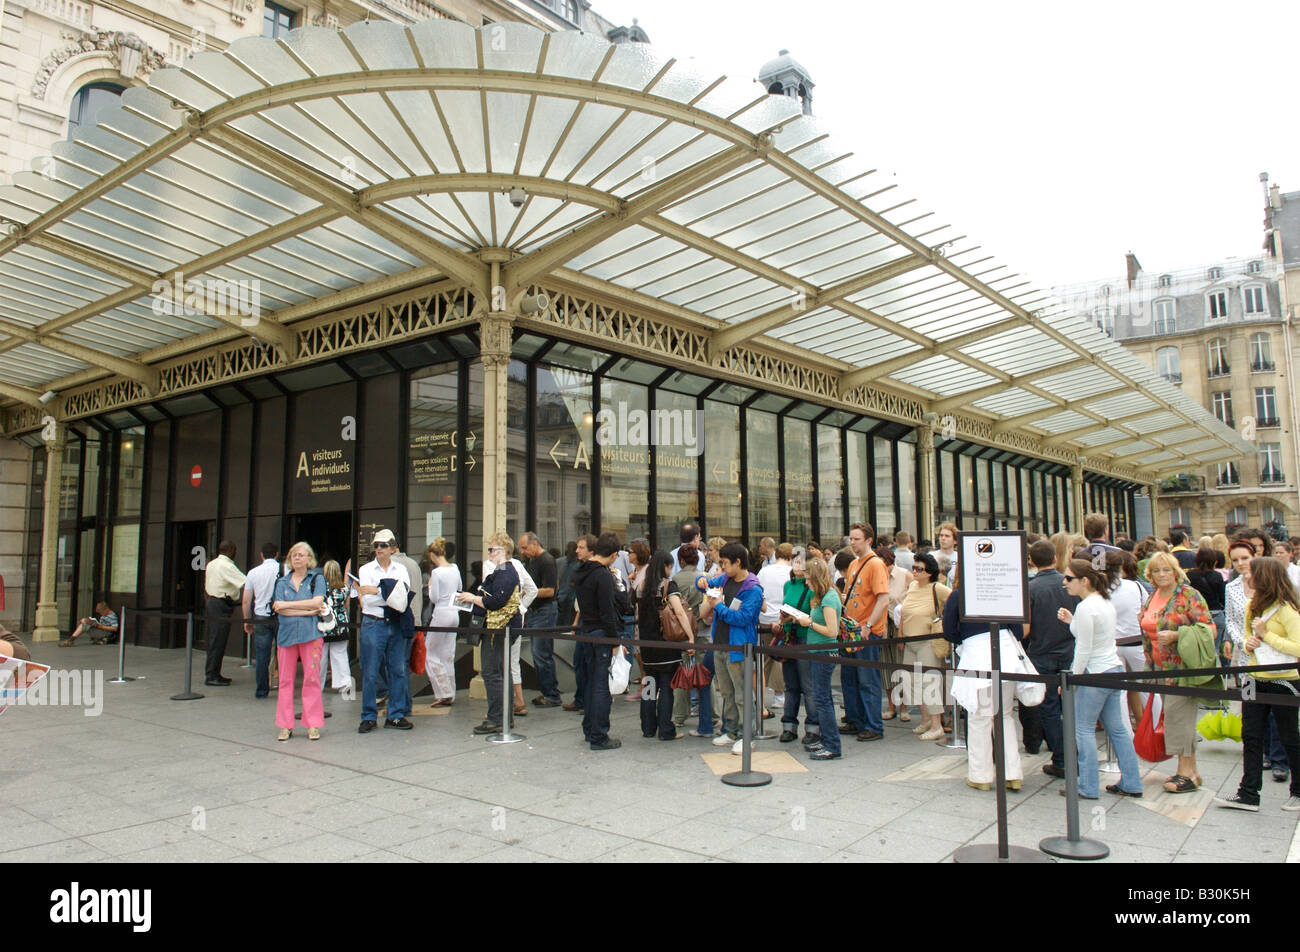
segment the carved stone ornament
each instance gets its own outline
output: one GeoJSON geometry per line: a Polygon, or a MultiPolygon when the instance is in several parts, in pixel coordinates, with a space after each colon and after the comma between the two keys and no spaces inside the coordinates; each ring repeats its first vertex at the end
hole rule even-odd
{"type": "Polygon", "coordinates": [[[63,39],[73,41],[47,55],[42,61],[36,73],[31,90],[32,97],[38,100],[44,100],[52,75],[66,62],[82,55],[98,52],[108,53],[114,64],[120,67],[123,61],[122,51],[126,49],[128,62],[139,58],[138,71],[146,74],[163,66],[165,57],[163,53],[152,48],[136,34],[117,31],[96,30],[79,36],[73,33],[63,33],[63,39]]]}
{"type": "Polygon", "coordinates": [[[252,13],[254,6],[253,0],[231,0],[231,7],[230,12],[231,20],[237,25],[242,25],[246,22],[248,15],[252,13]]]}

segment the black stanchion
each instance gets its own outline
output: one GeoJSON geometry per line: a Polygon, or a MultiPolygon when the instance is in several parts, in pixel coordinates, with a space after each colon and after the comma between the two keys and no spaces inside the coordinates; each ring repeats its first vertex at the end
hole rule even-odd
{"type": "Polygon", "coordinates": [[[994,845],[980,844],[963,847],[954,852],[953,858],[956,863],[1042,863],[1051,861],[1042,853],[1028,848],[1008,845],[1005,765],[1003,761],[1006,740],[1003,724],[1003,709],[1000,638],[1000,623],[990,622],[993,718],[993,752],[995,771],[998,844],[994,845]]]}
{"type": "Polygon", "coordinates": [[[194,629],[194,615],[192,611],[186,615],[186,657],[185,684],[183,692],[172,696],[171,700],[177,701],[202,699],[204,695],[192,691],[192,672],[194,629]]]}
{"type": "Polygon", "coordinates": [[[768,773],[753,771],[751,767],[753,733],[754,705],[754,668],[755,662],[753,645],[747,642],[744,646],[743,671],[743,690],[745,699],[742,717],[742,770],[723,775],[722,782],[732,786],[751,787],[763,786],[772,782],[772,776],[768,773]]]}
{"type": "Polygon", "coordinates": [[[127,608],[123,605],[119,611],[118,642],[119,646],[118,659],[118,673],[116,678],[110,679],[107,683],[125,683],[137,680],[144,680],[146,676],[130,677],[124,675],[124,654],[126,641],[127,619],[127,608]]]}
{"type": "Polygon", "coordinates": [[[1064,671],[1060,675],[1066,782],[1066,803],[1067,837],[1045,837],[1039,844],[1040,850],[1049,855],[1067,859],[1086,860],[1103,859],[1110,854],[1109,847],[1098,841],[1081,838],[1078,811],[1078,774],[1077,747],[1075,735],[1074,694],[1076,688],[1069,680],[1069,673],[1064,671]]]}

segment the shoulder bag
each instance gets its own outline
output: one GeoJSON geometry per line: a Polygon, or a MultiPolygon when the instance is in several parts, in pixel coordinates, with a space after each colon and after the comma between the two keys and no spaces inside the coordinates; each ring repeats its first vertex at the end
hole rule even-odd
{"type": "Polygon", "coordinates": [[[669,580],[665,580],[660,588],[658,614],[660,633],[664,641],[675,642],[685,642],[690,640],[691,633],[685,627],[680,616],[674,609],[670,601],[667,592],[669,580]]]}

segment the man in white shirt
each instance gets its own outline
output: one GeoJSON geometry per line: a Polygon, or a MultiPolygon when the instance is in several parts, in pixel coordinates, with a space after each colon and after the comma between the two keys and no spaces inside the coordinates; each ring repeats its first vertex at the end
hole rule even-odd
{"type": "Polygon", "coordinates": [[[256,662],[255,673],[255,698],[266,698],[269,694],[269,669],[272,650],[275,642],[274,616],[271,610],[271,606],[275,583],[279,576],[278,547],[275,543],[266,543],[261,547],[262,562],[247,574],[243,597],[244,631],[253,638],[256,662]]]}
{"type": "Polygon", "coordinates": [[[683,525],[679,536],[680,544],[670,552],[672,563],[672,575],[676,576],[682,569],[679,558],[679,553],[682,546],[689,544],[694,545],[697,550],[697,561],[696,568],[698,572],[704,572],[707,566],[707,559],[706,548],[702,541],[701,530],[698,523],[688,522],[683,525]]]}
{"type": "Polygon", "coordinates": [[[422,620],[424,581],[423,574],[418,563],[394,545],[392,560],[405,568],[408,574],[411,597],[410,606],[417,624],[423,624],[422,620]]]}
{"type": "Polygon", "coordinates": [[[205,672],[205,686],[228,686],[233,680],[222,676],[221,669],[228,639],[233,609],[239,602],[245,579],[233,560],[237,552],[236,543],[223,539],[219,544],[217,558],[210,560],[205,568],[205,590],[207,597],[205,614],[206,626],[205,637],[207,648],[205,672]]]}
{"type": "Polygon", "coordinates": [[[397,624],[386,621],[384,610],[386,602],[381,593],[381,582],[389,578],[409,592],[411,577],[407,569],[391,558],[396,546],[392,530],[382,529],[375,533],[371,543],[376,558],[362,566],[358,573],[359,585],[354,585],[353,591],[360,596],[362,611],[359,651],[363,672],[363,707],[358,732],[364,734],[374,730],[377,725],[377,694],[381,663],[387,667],[389,699],[385,728],[408,730],[413,727],[407,717],[411,708],[410,688],[408,671],[411,641],[403,636],[397,624]]]}
{"type": "MultiPolygon", "coordinates": [[[[784,588],[792,573],[793,547],[790,543],[782,543],[773,549],[773,562],[762,567],[756,575],[764,594],[763,606],[759,616],[758,634],[761,644],[769,645],[775,637],[772,626],[780,623],[779,606],[784,602],[784,588]]],[[[764,684],[778,697],[783,694],[784,688],[783,670],[780,662],[771,656],[764,656],[764,684]]]]}
{"type": "Polygon", "coordinates": [[[763,567],[774,565],[775,561],[776,542],[774,538],[770,537],[764,537],[760,540],[759,547],[760,565],[763,567]]]}

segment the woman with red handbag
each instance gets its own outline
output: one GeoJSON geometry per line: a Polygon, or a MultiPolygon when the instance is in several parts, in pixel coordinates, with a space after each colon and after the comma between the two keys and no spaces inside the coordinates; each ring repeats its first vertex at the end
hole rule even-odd
{"type": "MultiPolygon", "coordinates": [[[[1177,670],[1185,667],[1178,651],[1178,636],[1180,627],[1202,623],[1213,629],[1214,624],[1204,597],[1186,581],[1186,575],[1172,554],[1157,551],[1148,562],[1145,574],[1156,590],[1146,600],[1139,619],[1143,635],[1143,648],[1149,670],[1177,670]]],[[[1202,781],[1198,771],[1195,758],[1197,703],[1195,696],[1168,694],[1163,696],[1164,743],[1167,753],[1179,757],[1176,773],[1165,780],[1164,789],[1171,793],[1191,793],[1200,787],[1202,781]]],[[[1176,686],[1177,678],[1169,678],[1160,682],[1167,686],[1176,686]]]]}
{"type": "MultiPolygon", "coordinates": [[[[695,626],[672,579],[672,561],[668,553],[661,550],[654,553],[642,578],[638,612],[639,639],[647,641],[682,640],[683,646],[688,648],[694,641],[695,626]]],[[[644,674],[640,710],[643,737],[671,741],[679,738],[673,719],[673,699],[672,682],[681,664],[681,649],[647,646],[640,649],[640,664],[644,674]]]]}

